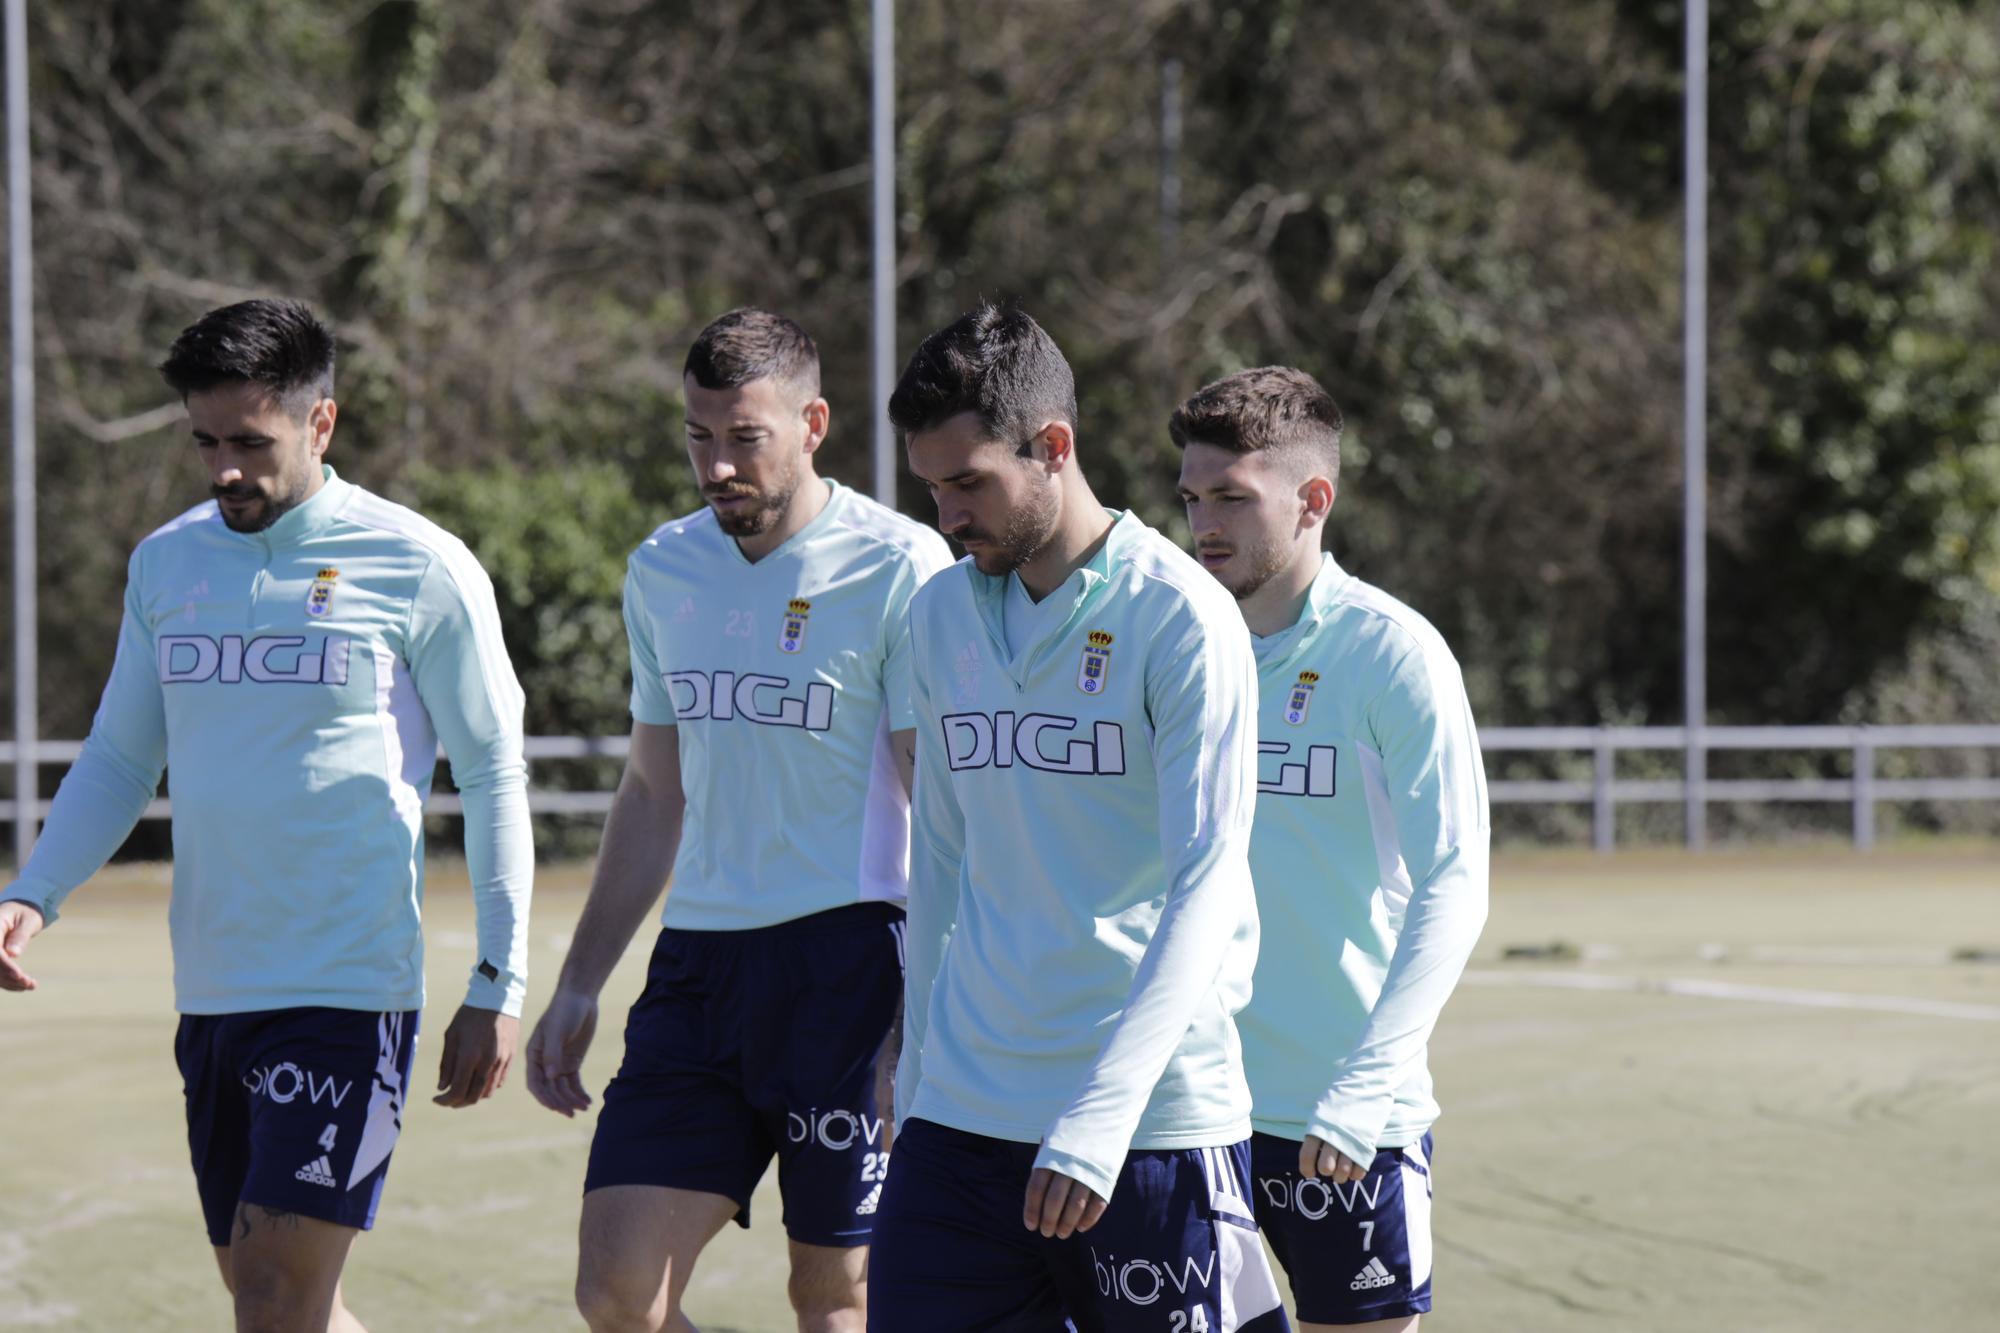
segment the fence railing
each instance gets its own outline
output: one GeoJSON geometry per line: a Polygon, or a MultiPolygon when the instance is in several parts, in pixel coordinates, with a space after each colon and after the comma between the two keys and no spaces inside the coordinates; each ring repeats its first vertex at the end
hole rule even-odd
{"type": "MultiPolygon", "coordinates": [[[[1789,803],[1812,802],[1850,805],[1854,846],[1864,850],[1874,846],[1879,804],[1910,801],[2000,801],[2000,777],[1890,778],[1878,775],[1879,754],[1886,750],[2000,749],[2000,725],[1898,725],[1894,726],[1763,726],[1702,728],[1693,739],[1699,751],[1850,752],[1852,778],[1714,779],[1697,774],[1692,795],[1702,802],[1789,803]]],[[[1615,845],[1615,811],[1620,804],[1681,803],[1690,797],[1686,776],[1641,779],[1617,777],[1617,755],[1622,752],[1686,752],[1690,740],[1684,727],[1496,727],[1481,730],[1480,741],[1485,755],[1528,752],[1587,754],[1593,758],[1590,779],[1492,779],[1488,791],[1494,804],[1590,804],[1594,847],[1609,852],[1615,845]]],[[[596,758],[623,759],[630,745],[626,736],[601,737],[529,737],[525,752],[530,764],[596,758]]],[[[530,786],[530,810],[538,814],[601,816],[610,809],[611,790],[542,790],[530,786]]],[[[38,765],[67,765],[80,754],[81,742],[47,740],[32,747],[38,765]]],[[[443,816],[462,813],[457,796],[440,792],[432,797],[427,811],[443,816]]],[[[166,818],[172,802],[157,798],[146,808],[144,819],[166,818]]],[[[0,769],[13,762],[15,744],[0,740],[0,769]]],[[[0,818],[13,822],[19,807],[12,800],[0,801],[0,818]]],[[[42,799],[33,805],[36,818],[46,817],[50,803],[42,799]]]]}
{"type": "Polygon", "coordinates": [[[1590,780],[1491,780],[1488,793],[1495,804],[1591,804],[1594,847],[1609,852],[1615,844],[1615,808],[1621,804],[1704,802],[1786,803],[1815,802],[1851,805],[1854,846],[1865,851],[1875,844],[1877,806],[1883,802],[2000,800],[2000,778],[1884,778],[1877,770],[1881,750],[2000,749],[2000,725],[1897,725],[1889,726],[1756,726],[1700,728],[1693,738],[1697,751],[1851,752],[1852,778],[1715,779],[1706,777],[1706,764],[1700,765],[1690,794],[1687,775],[1654,779],[1622,779],[1615,776],[1618,752],[1687,752],[1691,739],[1682,727],[1603,727],[1487,728],[1479,733],[1485,754],[1527,751],[1589,753],[1593,760],[1590,780]]]}

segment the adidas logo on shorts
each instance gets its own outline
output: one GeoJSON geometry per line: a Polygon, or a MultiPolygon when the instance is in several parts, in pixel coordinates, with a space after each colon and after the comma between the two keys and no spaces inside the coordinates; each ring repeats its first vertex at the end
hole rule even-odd
{"type": "Polygon", "coordinates": [[[298,1169],[295,1173],[295,1179],[333,1188],[337,1183],[331,1170],[330,1161],[323,1155],[316,1160],[298,1169]]]}
{"type": "Polygon", "coordinates": [[[865,1197],[855,1210],[856,1216],[872,1215],[877,1212],[882,1186],[878,1182],[865,1197]]]}
{"type": "Polygon", "coordinates": [[[1397,1279],[1386,1268],[1378,1256],[1370,1259],[1368,1263],[1354,1278],[1350,1283],[1350,1289],[1356,1291],[1369,1290],[1394,1285],[1397,1279]]]}

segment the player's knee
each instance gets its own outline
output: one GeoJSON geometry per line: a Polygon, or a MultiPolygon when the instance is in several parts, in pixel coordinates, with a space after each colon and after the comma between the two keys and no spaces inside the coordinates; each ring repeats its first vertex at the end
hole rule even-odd
{"type": "Polygon", "coordinates": [[[800,1333],[865,1333],[866,1321],[865,1285],[858,1274],[851,1274],[843,1269],[824,1266],[808,1268],[795,1265],[788,1282],[788,1296],[797,1316],[800,1333]]]}
{"type": "Polygon", "coordinates": [[[579,1271],[574,1293],[577,1309],[593,1333],[654,1333],[664,1327],[672,1314],[669,1291],[665,1283],[637,1279],[606,1265],[587,1265],[579,1271]]]}
{"type": "Polygon", "coordinates": [[[306,1329],[311,1321],[309,1313],[322,1307],[325,1303],[324,1294],[305,1276],[281,1265],[240,1263],[233,1267],[230,1281],[237,1333],[285,1333],[306,1329]]]}
{"type": "Polygon", "coordinates": [[[835,1303],[823,1298],[802,1302],[795,1289],[793,1303],[797,1316],[799,1333],[865,1333],[867,1322],[865,1303],[858,1290],[835,1303]]]}

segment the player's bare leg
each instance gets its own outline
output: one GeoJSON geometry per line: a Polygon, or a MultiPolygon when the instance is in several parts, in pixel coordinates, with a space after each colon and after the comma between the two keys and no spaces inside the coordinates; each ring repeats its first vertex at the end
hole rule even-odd
{"type": "Polygon", "coordinates": [[[366,1333],[362,1325],[344,1306],[339,1277],[358,1229],[252,1204],[238,1204],[231,1246],[215,1249],[225,1283],[233,1296],[237,1333],[366,1333]]]}
{"type": "Polygon", "coordinates": [[[827,1247],[789,1241],[791,1266],[788,1293],[797,1316],[799,1333],[864,1333],[866,1322],[866,1295],[867,1247],[827,1247]]]}
{"type": "Polygon", "coordinates": [[[579,1265],[575,1291],[577,1307],[594,1333],[695,1333],[694,1327],[679,1310],[695,1262],[706,1245],[737,1212],[737,1204],[726,1197],[710,1193],[639,1185],[619,1185],[590,1190],[584,1197],[579,1239],[579,1265]]]}
{"type": "MultiPolygon", "coordinates": [[[[365,1327],[344,1306],[344,1300],[341,1288],[336,1284],[334,1308],[327,1324],[328,1333],[366,1333],[365,1327]]],[[[215,1247],[213,1251],[226,1289],[234,1296],[234,1281],[231,1269],[231,1250],[226,1247],[215,1247]]]]}

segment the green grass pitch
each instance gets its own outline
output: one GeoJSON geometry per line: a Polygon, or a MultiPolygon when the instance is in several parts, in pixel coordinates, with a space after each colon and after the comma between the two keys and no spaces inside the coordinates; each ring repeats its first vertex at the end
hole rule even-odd
{"type": "MultiPolygon", "coordinates": [[[[1468,982],[1445,1015],[1432,1060],[1446,1114],[1437,1131],[1437,1331],[1990,1329],[2000,1298],[1993,1220],[2000,1161],[2000,964],[1952,958],[1958,950],[2000,950],[2000,850],[1991,845],[1857,857],[1841,852],[1502,856],[1491,919],[1468,982]],[[1507,946],[1553,945],[1542,958],[1503,959],[1507,946]]],[[[0,997],[0,1328],[177,1329],[226,1327],[229,1311],[202,1234],[185,1150],[173,1037],[162,867],[112,870],[72,899],[64,921],[27,955],[41,992],[0,997]]],[[[517,1069],[495,1102],[456,1113],[415,1101],[374,1232],[359,1241],[346,1278],[350,1306],[374,1330],[581,1328],[568,1298],[589,1118],[566,1122],[531,1103],[517,1069]]],[[[753,1231],[726,1230],[696,1270],[686,1306],[705,1333],[789,1330],[777,1198],[768,1176],[753,1231]]],[[[437,866],[429,905],[432,1006],[418,1050],[419,1087],[433,1083],[439,1036],[470,955],[471,906],[460,869],[437,866]]],[[[535,984],[546,988],[582,902],[583,868],[544,869],[533,922],[535,984]]],[[[623,1014],[643,975],[643,939],[613,979],[588,1081],[599,1091],[618,1060],[623,1014]]]]}

